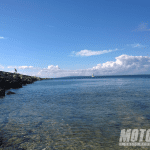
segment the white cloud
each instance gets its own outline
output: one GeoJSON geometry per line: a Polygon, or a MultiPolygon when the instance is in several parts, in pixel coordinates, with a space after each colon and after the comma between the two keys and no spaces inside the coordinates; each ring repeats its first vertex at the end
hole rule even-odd
{"type": "Polygon", "coordinates": [[[11,68],[24,69],[30,69],[34,67],[32,66],[9,66],[6,68],[11,68]]]}
{"type": "MultiPolygon", "coordinates": [[[[56,77],[75,76],[90,76],[94,73],[95,76],[102,75],[118,75],[137,74],[150,74],[150,57],[148,56],[131,56],[124,54],[115,58],[115,61],[108,61],[104,63],[97,64],[97,65],[87,69],[69,70],[60,69],[58,65],[54,66],[55,65],[50,65],[46,68],[36,68],[32,66],[20,66],[18,67],[10,66],[7,68],[18,68],[23,69],[22,72],[23,74],[34,75],[41,77],[56,77]],[[31,70],[23,70],[26,69],[28,69],[26,68],[31,68],[31,70]]],[[[21,73],[20,71],[17,72],[21,73]]]]}
{"type": "Polygon", "coordinates": [[[47,69],[52,70],[59,70],[60,69],[57,64],[56,66],[51,65],[47,67],[49,68],[47,69]]]}
{"type": "Polygon", "coordinates": [[[19,66],[18,69],[29,69],[33,68],[33,66],[19,66]]]}
{"type": "Polygon", "coordinates": [[[101,66],[101,64],[96,65],[98,66],[93,67],[93,69],[100,70],[106,72],[104,71],[109,71],[109,73],[115,74],[119,73],[124,74],[140,73],[144,71],[146,71],[144,72],[150,71],[150,57],[146,56],[135,56],[121,55],[121,56],[114,58],[117,60],[115,61],[109,61],[105,63],[104,62],[101,66]]]}
{"type": "Polygon", "coordinates": [[[136,44],[127,44],[127,46],[131,46],[130,45],[133,47],[131,48],[140,48],[148,46],[149,45],[144,45],[137,43],[136,44]]]}
{"type": "Polygon", "coordinates": [[[15,68],[17,67],[9,66],[6,68],[15,68]]]}
{"type": "Polygon", "coordinates": [[[133,43],[135,44],[127,44],[127,46],[131,46],[133,48],[143,48],[141,49],[149,47],[149,45],[144,45],[137,43],[133,43]]]}
{"type": "Polygon", "coordinates": [[[4,39],[4,37],[0,37],[0,39],[4,39]]]}
{"type": "Polygon", "coordinates": [[[0,65],[0,68],[3,69],[4,69],[4,66],[0,65]]]}
{"type": "Polygon", "coordinates": [[[138,47],[143,46],[139,44],[135,44],[137,45],[133,45],[133,47],[138,47]]]}
{"type": "Polygon", "coordinates": [[[150,31],[150,29],[148,29],[148,23],[141,23],[138,27],[137,29],[133,30],[134,31],[150,31]]]}
{"type": "Polygon", "coordinates": [[[98,51],[86,50],[82,50],[78,52],[73,51],[72,54],[72,55],[81,56],[88,56],[99,55],[111,52],[118,50],[119,49],[114,49],[116,50],[106,50],[98,51]]]}
{"type": "Polygon", "coordinates": [[[58,65],[56,66],[50,65],[52,66],[48,66],[48,69],[42,69],[38,72],[37,76],[46,77],[55,77],[74,76],[91,76],[93,72],[95,76],[96,75],[113,75],[133,74],[137,74],[142,73],[140,74],[146,73],[150,73],[150,57],[146,56],[133,56],[125,55],[125,54],[114,58],[117,60],[115,61],[108,61],[104,63],[100,64],[98,64],[92,68],[87,69],[71,70],[63,70],[58,67],[58,65]]]}

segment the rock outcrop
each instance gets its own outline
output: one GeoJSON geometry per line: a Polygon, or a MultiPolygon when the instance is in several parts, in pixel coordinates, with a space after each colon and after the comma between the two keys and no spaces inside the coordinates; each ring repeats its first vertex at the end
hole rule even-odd
{"type": "Polygon", "coordinates": [[[35,76],[21,75],[23,74],[13,73],[0,71],[0,96],[5,96],[5,90],[7,90],[13,88],[13,89],[17,88],[21,88],[23,85],[30,84],[36,81],[43,80],[43,78],[40,78],[35,76]]]}
{"type": "Polygon", "coordinates": [[[0,96],[5,96],[5,89],[4,88],[0,88],[0,96]]]}

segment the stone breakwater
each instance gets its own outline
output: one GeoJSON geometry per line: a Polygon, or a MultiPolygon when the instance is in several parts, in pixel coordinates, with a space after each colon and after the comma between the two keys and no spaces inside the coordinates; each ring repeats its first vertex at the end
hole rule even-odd
{"type": "Polygon", "coordinates": [[[45,79],[47,78],[40,78],[35,76],[21,75],[23,74],[13,73],[0,71],[0,96],[5,96],[5,90],[11,89],[11,88],[15,89],[16,88],[20,88],[24,85],[33,83],[33,82],[45,79]]]}

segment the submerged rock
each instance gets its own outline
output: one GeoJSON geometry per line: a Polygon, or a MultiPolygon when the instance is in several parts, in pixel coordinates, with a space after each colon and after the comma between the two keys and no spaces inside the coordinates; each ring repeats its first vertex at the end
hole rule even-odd
{"type": "Polygon", "coordinates": [[[13,94],[17,94],[16,93],[9,91],[8,90],[7,95],[13,94]]]}
{"type": "Polygon", "coordinates": [[[0,96],[5,96],[5,89],[4,88],[0,88],[0,96]]]}

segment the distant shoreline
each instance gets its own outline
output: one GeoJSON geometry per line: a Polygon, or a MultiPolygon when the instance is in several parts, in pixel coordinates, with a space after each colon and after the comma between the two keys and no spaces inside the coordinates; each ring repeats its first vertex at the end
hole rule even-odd
{"type": "Polygon", "coordinates": [[[135,75],[111,75],[97,76],[91,77],[93,76],[69,76],[65,77],[53,78],[56,79],[74,79],[89,78],[93,79],[98,78],[123,78],[121,77],[126,78],[131,77],[135,78],[134,77],[140,78],[145,77],[146,78],[150,78],[150,74],[139,74],[135,75]]]}

